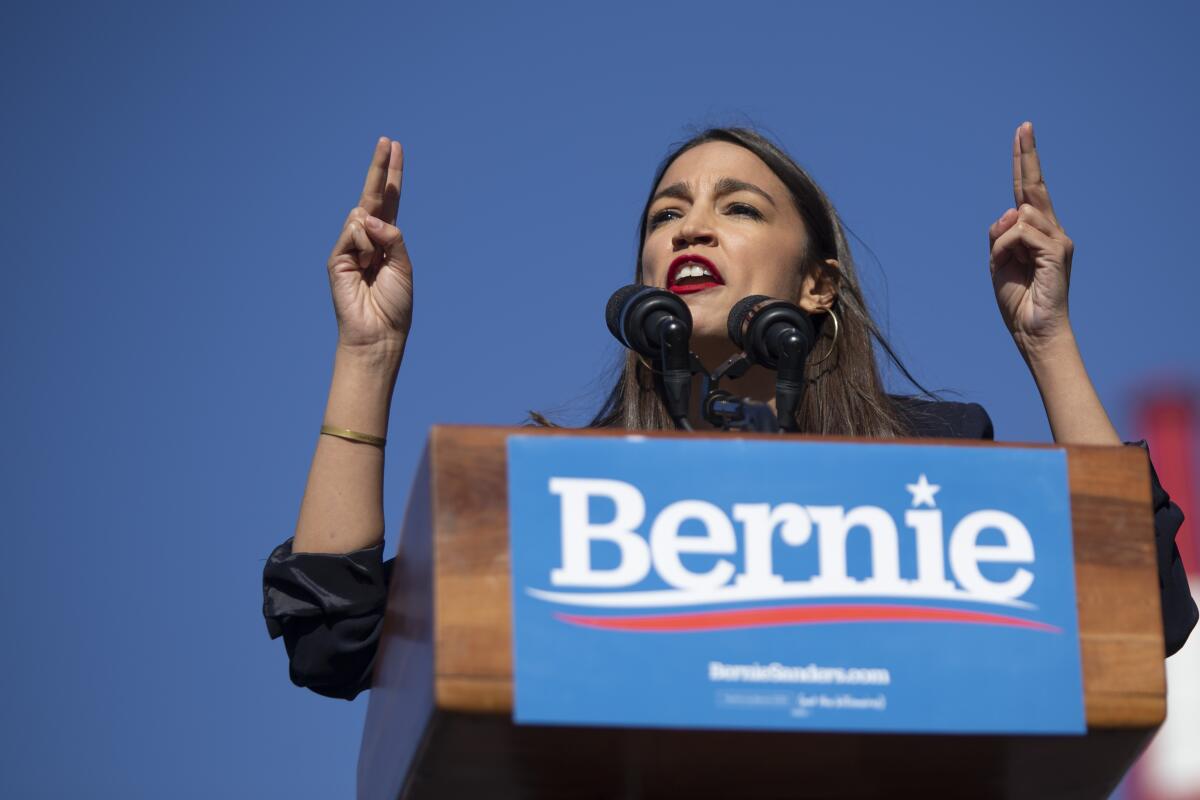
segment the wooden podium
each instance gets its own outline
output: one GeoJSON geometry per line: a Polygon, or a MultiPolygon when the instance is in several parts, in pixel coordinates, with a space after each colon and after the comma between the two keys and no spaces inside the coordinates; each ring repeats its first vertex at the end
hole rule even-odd
{"type": "MultiPolygon", "coordinates": [[[[594,798],[1075,797],[1106,798],[1161,724],[1165,713],[1164,651],[1146,453],[1133,447],[1067,447],[1087,736],[918,735],[668,730],[518,726],[512,723],[512,669],[506,461],[507,435],[621,436],[621,432],[438,426],[433,429],[408,502],[359,758],[358,785],[361,798],[594,798]]],[[[921,440],[921,444],[979,447],[977,441],[921,440]]],[[[662,437],[705,435],[662,433],[662,437]]]]}

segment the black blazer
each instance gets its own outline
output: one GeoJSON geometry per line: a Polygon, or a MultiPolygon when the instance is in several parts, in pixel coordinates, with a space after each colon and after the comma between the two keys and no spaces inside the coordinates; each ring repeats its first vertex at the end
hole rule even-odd
{"type": "MultiPolygon", "coordinates": [[[[289,660],[291,681],[323,695],[350,700],[369,686],[385,614],[388,584],[393,562],[382,560],[383,544],[345,554],[293,553],[291,538],[274,549],[265,565],[263,579],[264,599],[263,612],[271,638],[283,637],[289,660]]],[[[1166,655],[1171,655],[1183,645],[1197,621],[1197,611],[1174,539],[1184,516],[1162,488],[1151,465],[1151,481],[1166,655]]],[[[987,413],[980,405],[896,397],[892,398],[917,438],[993,439],[993,426],[987,413]]]]}

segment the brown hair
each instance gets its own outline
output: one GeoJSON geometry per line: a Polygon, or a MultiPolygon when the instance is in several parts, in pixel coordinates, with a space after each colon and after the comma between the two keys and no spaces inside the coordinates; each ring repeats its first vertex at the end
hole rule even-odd
{"type": "MultiPolygon", "coordinates": [[[[833,338],[833,324],[820,324],[820,338],[806,366],[807,390],[796,416],[800,430],[808,433],[883,438],[903,436],[910,430],[883,388],[872,345],[875,341],[909,381],[920,388],[873,321],[863,298],[851,251],[836,210],[813,178],[779,147],[757,132],[743,128],[713,128],[704,131],[675,148],[658,167],[640,220],[636,283],[643,280],[641,250],[646,237],[649,200],[671,163],[690,149],[709,142],[727,142],[744,148],[758,156],[787,187],[808,231],[810,245],[803,268],[807,270],[831,270],[839,288],[834,308],[841,322],[836,344],[828,358],[823,359],[833,338]],[[828,259],[836,259],[840,268],[835,270],[824,263],[828,259]]],[[[655,389],[651,374],[630,351],[607,399],[588,427],[620,427],[633,430],[671,429],[675,427],[655,389]]]]}

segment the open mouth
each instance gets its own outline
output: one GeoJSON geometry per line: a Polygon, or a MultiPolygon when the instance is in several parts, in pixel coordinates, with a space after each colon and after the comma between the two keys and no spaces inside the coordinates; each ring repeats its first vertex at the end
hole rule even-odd
{"type": "Polygon", "coordinates": [[[714,264],[706,258],[693,254],[683,254],[675,259],[670,266],[667,277],[667,290],[679,295],[690,294],[725,285],[724,280],[714,264]]]}

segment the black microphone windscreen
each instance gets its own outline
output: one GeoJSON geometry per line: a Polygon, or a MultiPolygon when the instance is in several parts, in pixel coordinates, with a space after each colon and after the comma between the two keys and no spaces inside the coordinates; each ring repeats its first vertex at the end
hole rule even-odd
{"type": "Polygon", "coordinates": [[[619,289],[611,296],[606,306],[605,317],[607,325],[613,336],[624,344],[625,338],[621,330],[621,318],[623,309],[627,301],[647,287],[640,284],[630,284],[619,289]]]}
{"type": "Polygon", "coordinates": [[[743,336],[744,322],[758,304],[773,298],[763,295],[753,295],[743,299],[733,306],[728,317],[727,326],[728,335],[732,342],[739,348],[744,349],[743,336]]]}

